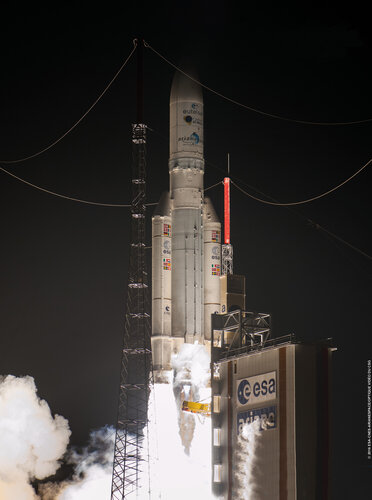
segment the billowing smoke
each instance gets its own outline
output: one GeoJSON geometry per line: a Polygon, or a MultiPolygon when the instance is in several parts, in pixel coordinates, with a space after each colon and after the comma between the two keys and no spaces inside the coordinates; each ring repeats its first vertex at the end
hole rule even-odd
{"type": "MultiPolygon", "coordinates": [[[[73,450],[66,453],[70,432],[67,420],[58,415],[52,416],[46,402],[38,398],[33,378],[8,376],[0,379],[0,500],[102,500],[110,498],[115,431],[107,427],[91,433],[89,445],[80,451],[73,450]],[[54,474],[58,468],[62,457],[74,466],[73,479],[58,483],[39,484],[37,496],[31,485],[31,480],[46,478],[54,474]]],[[[165,500],[188,500],[197,496],[206,500],[211,499],[211,437],[210,418],[181,412],[182,399],[210,401],[209,357],[204,346],[185,344],[178,355],[173,359],[174,373],[174,384],[156,384],[151,392],[149,414],[149,449],[144,452],[150,456],[149,469],[145,475],[151,477],[151,498],[165,500]],[[188,434],[187,453],[185,453],[185,430],[182,426],[182,415],[188,416],[192,432],[188,434]]],[[[149,484],[146,478],[137,499],[148,499],[149,484]]]]}
{"type": "Polygon", "coordinates": [[[209,357],[204,346],[185,344],[178,355],[173,359],[174,375],[174,387],[170,384],[155,384],[150,399],[149,422],[150,444],[150,454],[153,459],[150,464],[151,486],[151,498],[165,500],[188,500],[192,498],[202,498],[206,500],[211,500],[211,434],[210,419],[205,417],[181,412],[181,395],[187,393],[189,398],[196,396],[207,401],[210,397],[209,378],[209,357]],[[185,428],[189,423],[193,433],[187,433],[185,428]],[[189,441],[186,450],[185,441],[185,432],[189,441]],[[187,421],[183,420],[183,416],[189,417],[187,421]]]}
{"type": "Polygon", "coordinates": [[[175,385],[181,384],[184,378],[189,378],[195,387],[203,388],[208,386],[210,381],[210,357],[207,352],[205,346],[198,344],[192,344],[184,343],[181,348],[178,354],[172,357],[172,365],[175,371],[175,385]]]}
{"type": "Polygon", "coordinates": [[[30,484],[33,479],[42,479],[54,474],[60,465],[59,461],[65,452],[71,433],[66,419],[59,415],[52,416],[48,404],[37,396],[36,386],[32,377],[17,377],[10,375],[0,378],[0,500],[33,500],[38,498],[30,484]]]}
{"type": "Polygon", "coordinates": [[[257,498],[254,478],[257,471],[257,461],[256,454],[258,445],[259,447],[260,427],[260,420],[256,420],[251,423],[246,423],[243,425],[237,441],[237,445],[235,467],[235,486],[234,499],[239,500],[256,500],[257,498]]]}
{"type": "Polygon", "coordinates": [[[43,479],[53,475],[58,469],[65,454],[71,432],[66,419],[59,415],[52,416],[47,402],[38,397],[34,380],[31,376],[21,377],[9,376],[0,377],[0,500],[101,500],[110,497],[113,452],[115,433],[112,428],[107,427],[91,433],[89,445],[80,451],[72,450],[67,453],[67,461],[75,466],[72,480],[61,483],[47,483],[39,486],[38,496],[30,483],[35,479],[43,479]]]}
{"type": "Polygon", "coordinates": [[[206,396],[210,396],[210,391],[205,391],[210,381],[210,362],[209,357],[204,346],[197,344],[190,344],[184,343],[178,354],[173,356],[172,360],[172,364],[174,371],[174,378],[173,389],[177,405],[178,415],[179,430],[183,446],[186,453],[190,455],[190,450],[194,435],[196,422],[194,416],[188,413],[182,412],[181,407],[183,400],[198,401],[206,396]]]}
{"type": "Polygon", "coordinates": [[[68,453],[67,461],[74,466],[75,471],[72,479],[59,484],[47,483],[40,488],[40,493],[43,500],[102,500],[110,497],[112,472],[112,464],[114,448],[115,430],[109,426],[104,428],[91,432],[88,446],[83,448],[81,451],[73,450],[68,453]]]}

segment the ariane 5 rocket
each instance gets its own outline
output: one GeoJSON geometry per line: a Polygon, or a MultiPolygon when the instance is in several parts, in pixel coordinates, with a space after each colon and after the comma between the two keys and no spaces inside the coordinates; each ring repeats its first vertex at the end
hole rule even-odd
{"type": "Polygon", "coordinates": [[[157,382],[168,382],[171,368],[171,355],[179,351],[183,343],[195,343],[204,344],[210,349],[211,333],[211,313],[220,312],[221,237],[221,226],[210,199],[204,197],[203,106],[202,90],[199,85],[178,71],[173,80],[170,98],[170,149],[169,164],[170,186],[169,192],[164,192],[155,210],[152,220],[152,346],[154,375],[157,382]]]}

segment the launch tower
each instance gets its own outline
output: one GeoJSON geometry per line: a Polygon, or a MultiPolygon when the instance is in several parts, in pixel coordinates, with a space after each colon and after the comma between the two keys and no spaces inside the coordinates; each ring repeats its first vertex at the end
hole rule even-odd
{"type": "Polygon", "coordinates": [[[133,156],[130,259],[123,345],[122,351],[118,414],[117,420],[111,495],[111,500],[121,500],[134,497],[144,482],[144,474],[149,461],[145,449],[148,421],[148,402],[150,389],[151,357],[150,322],[147,277],[145,255],[145,245],[146,149],[146,127],[143,123],[142,112],[142,41],[137,41],[138,69],[138,84],[137,123],[132,125],[132,146],[133,156]]]}

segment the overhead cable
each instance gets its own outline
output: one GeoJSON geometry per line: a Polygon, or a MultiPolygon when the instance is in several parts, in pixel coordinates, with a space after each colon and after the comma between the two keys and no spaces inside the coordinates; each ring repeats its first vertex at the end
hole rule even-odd
{"type": "Polygon", "coordinates": [[[311,226],[318,230],[324,231],[326,234],[336,239],[359,253],[365,257],[371,260],[372,260],[372,256],[369,255],[353,245],[352,245],[340,237],[326,229],[320,225],[310,219],[307,219],[311,226]]]}
{"type": "Polygon", "coordinates": [[[50,149],[58,143],[63,139],[78,126],[81,122],[96,105],[101,99],[111,86],[114,82],[122,70],[127,64],[131,58],[137,47],[137,40],[133,40],[134,46],[129,55],[111,80],[98,97],[83,115],[79,118],[80,119],[57,139],[47,146],[41,150],[31,155],[19,159],[9,160],[0,160],[1,163],[6,164],[13,164],[22,162],[36,157],[42,154],[50,149]]]}
{"type": "MultiPolygon", "coordinates": [[[[51,191],[40,186],[34,184],[16,175],[0,166],[0,170],[6,174],[23,183],[33,188],[46,193],[50,195],[71,201],[77,202],[85,204],[90,205],[105,207],[130,208],[132,204],[123,204],[105,203],[90,201],[72,197],[51,191]]],[[[145,203],[146,206],[154,206],[158,204],[158,202],[145,203]]],[[[206,191],[215,187],[222,182],[219,182],[214,185],[207,188],[203,191],[206,191]]]]}
{"type": "MultiPolygon", "coordinates": [[[[323,230],[329,237],[334,238],[368,258],[372,259],[369,255],[364,252],[353,245],[344,240],[335,234],[331,232],[319,224],[313,221],[290,206],[284,205],[288,210],[290,210],[298,216],[304,219],[314,228],[319,230],[323,230]]],[[[269,195],[250,185],[243,180],[235,176],[230,174],[230,177],[232,184],[234,179],[248,186],[251,190],[255,191],[268,198],[274,201],[277,205],[282,206],[276,199],[269,195]]],[[[205,163],[213,168],[217,169],[227,175],[226,169],[218,166],[206,160],[205,163]]],[[[204,191],[206,191],[211,188],[224,183],[221,181],[211,186],[204,191]]],[[[164,136],[152,129],[148,129],[157,134],[164,139],[164,136]]],[[[254,200],[266,202],[263,200],[261,200],[250,195],[254,200]]]]}
{"type": "Polygon", "coordinates": [[[219,185],[222,185],[223,183],[223,181],[220,181],[215,184],[204,189],[204,193],[205,192],[219,185]]]}
{"type": "Polygon", "coordinates": [[[236,105],[264,116],[289,122],[307,125],[334,126],[342,126],[359,124],[372,122],[372,118],[365,119],[361,120],[337,122],[322,122],[302,120],[295,119],[262,111],[262,110],[249,106],[230,98],[219,92],[209,87],[187,73],[173,63],[161,54],[150,45],[144,41],[144,46],[152,51],[168,64],[181,73],[205,89],[214,94],[236,105]]]}
{"type": "Polygon", "coordinates": [[[233,181],[230,182],[239,190],[244,194],[253,199],[262,203],[271,205],[276,206],[293,206],[308,203],[321,198],[335,191],[344,185],[356,176],[369,165],[372,161],[371,159],[351,176],[336,186],[329,190],[321,194],[304,200],[293,202],[283,203],[267,201],[257,197],[249,193],[239,186],[233,181]]]}
{"type": "MultiPolygon", "coordinates": [[[[366,253],[343,239],[337,235],[306,216],[292,207],[288,206],[284,207],[289,210],[295,214],[299,217],[306,220],[312,228],[323,231],[329,238],[331,240],[333,238],[344,244],[350,248],[371,260],[372,260],[372,257],[366,253]]],[[[256,191],[272,200],[276,201],[274,198],[251,186],[241,179],[235,178],[241,182],[247,185],[251,189],[256,191]]],[[[213,167],[223,170],[216,166],[215,166],[213,167]]]]}
{"type": "Polygon", "coordinates": [[[77,202],[90,205],[109,207],[131,207],[131,204],[120,204],[102,203],[84,200],[57,193],[31,183],[19,177],[0,166],[0,170],[14,178],[19,181],[29,186],[38,190],[57,197],[71,201],[77,202]]]}

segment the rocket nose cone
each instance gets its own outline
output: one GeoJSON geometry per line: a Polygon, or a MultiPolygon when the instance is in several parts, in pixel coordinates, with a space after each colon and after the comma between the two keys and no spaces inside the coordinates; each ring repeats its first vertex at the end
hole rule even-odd
{"type": "Polygon", "coordinates": [[[204,208],[203,212],[204,216],[208,222],[219,222],[219,219],[216,213],[211,200],[209,197],[205,197],[204,200],[204,208]]]}
{"type": "Polygon", "coordinates": [[[167,191],[163,192],[159,201],[154,211],[153,216],[170,216],[170,198],[169,193],[170,192],[167,191]]]}
{"type": "MultiPolygon", "coordinates": [[[[170,103],[181,100],[194,101],[202,103],[203,102],[202,87],[184,74],[177,70],[173,79],[171,90],[170,99],[170,103]]],[[[194,79],[198,80],[198,76],[194,70],[187,67],[184,71],[194,79]]]]}

